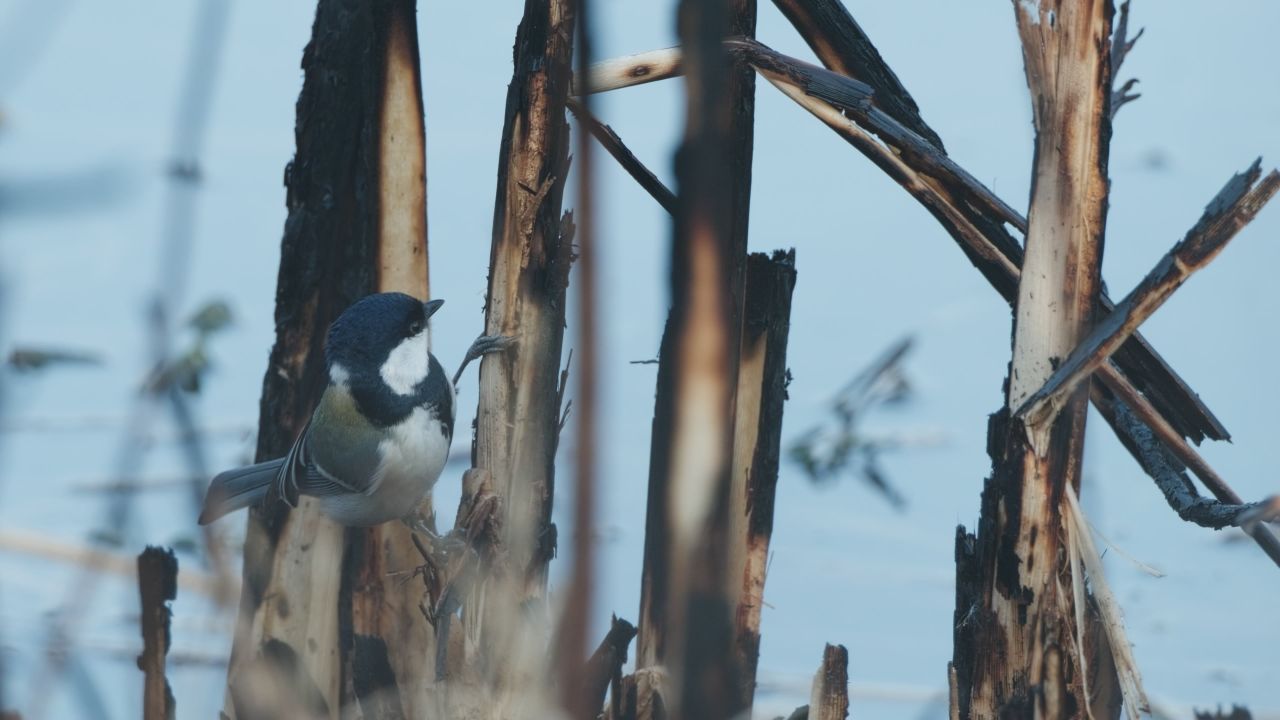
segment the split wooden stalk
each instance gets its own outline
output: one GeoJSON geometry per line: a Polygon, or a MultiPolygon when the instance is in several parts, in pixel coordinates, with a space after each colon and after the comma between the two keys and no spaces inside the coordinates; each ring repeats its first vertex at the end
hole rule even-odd
{"type": "Polygon", "coordinates": [[[734,609],[734,636],[741,675],[740,709],[749,711],[753,700],[761,637],[761,620],[779,468],[783,408],[787,393],[786,347],[790,326],[791,299],[796,279],[795,251],[775,251],[771,257],[759,252],[748,255],[739,370],[737,387],[734,443],[730,482],[728,546],[729,552],[725,589],[734,609]]]}
{"type": "Polygon", "coordinates": [[[754,102],[754,75],[748,67],[732,66],[721,42],[729,34],[754,35],[755,3],[751,0],[683,0],[679,10],[687,104],[684,142],[675,159],[679,191],[671,265],[672,306],[661,345],[652,443],[637,656],[638,680],[659,677],[654,671],[666,667],[668,684],[637,682],[638,708],[664,707],[676,718],[729,717],[741,708],[742,684],[732,626],[734,610],[726,591],[730,468],[732,463],[734,403],[738,372],[750,188],[754,102]]]}
{"type": "MultiPolygon", "coordinates": [[[[1063,522],[1063,493],[1078,490],[1088,392],[1081,388],[1065,403],[1061,413],[1039,422],[992,423],[993,473],[984,491],[976,550],[977,579],[976,619],[969,646],[957,645],[955,666],[968,669],[958,679],[960,717],[983,718],[1013,716],[1064,718],[1079,716],[1090,703],[1084,693],[1085,651],[1075,640],[1085,635],[1072,593],[1073,575],[1068,560],[1072,529],[1063,522]]],[[[1012,412],[1049,378],[1056,360],[1069,354],[1089,327],[1098,288],[1108,189],[1107,154],[1110,133],[1108,45],[1112,10],[1108,1],[1082,5],[1064,0],[1014,3],[1030,91],[1037,139],[1027,246],[1015,315],[1014,348],[1007,393],[1007,411],[1012,412]]]]}
{"type": "Polygon", "coordinates": [[[473,465],[490,473],[493,489],[501,499],[502,556],[468,595],[463,611],[464,650],[459,677],[477,679],[473,687],[485,695],[473,717],[500,717],[517,707],[532,708],[542,701],[543,663],[551,625],[546,606],[547,565],[555,550],[555,528],[551,521],[555,454],[559,437],[560,411],[557,380],[560,370],[568,277],[573,252],[572,221],[560,216],[571,141],[564,111],[570,88],[575,17],[573,0],[526,0],[515,40],[513,77],[508,89],[498,168],[485,323],[486,334],[513,336],[518,342],[504,353],[488,355],[482,360],[473,465]]]}
{"type": "Polygon", "coordinates": [[[807,715],[808,720],[845,720],[848,716],[848,652],[844,646],[827,644],[824,649],[823,661],[814,678],[807,715]]]}
{"type": "MultiPolygon", "coordinates": [[[[1023,251],[998,222],[955,193],[954,183],[919,169],[910,155],[901,155],[880,143],[838,107],[807,92],[805,74],[811,72],[804,64],[771,52],[769,66],[757,68],[778,89],[833,129],[907,190],[947,229],[973,264],[1010,303],[1014,303],[1023,251]]],[[[1228,439],[1225,429],[1197,396],[1138,333],[1134,333],[1094,375],[1112,393],[1123,400],[1166,448],[1187,465],[1221,503],[1240,506],[1243,501],[1185,439],[1228,439]]],[[[840,65],[843,58],[880,58],[873,48],[847,47],[848,42],[867,42],[859,29],[841,30],[842,22],[853,23],[845,11],[830,11],[831,0],[798,0],[794,6],[828,19],[825,23],[803,22],[801,31],[822,34],[804,36],[828,65],[840,65]]],[[[1094,392],[1094,404],[1125,447],[1145,470],[1160,464],[1160,449],[1136,437],[1142,427],[1118,420],[1110,401],[1094,392]]],[[[1254,524],[1247,530],[1265,552],[1280,565],[1280,540],[1266,525],[1254,524]]],[[[872,80],[893,74],[887,66],[863,69],[862,75],[872,80]]],[[[857,81],[827,78],[828,82],[847,86],[845,95],[861,86],[857,81]]],[[[1104,292],[1098,299],[1099,309],[1110,314],[1115,308],[1104,292]]],[[[1215,508],[1210,513],[1212,519],[1235,513],[1227,508],[1215,508]]],[[[1191,521],[1219,528],[1223,522],[1206,518],[1191,521]]],[[[895,92],[891,83],[881,82],[874,92],[895,92]]],[[[878,124],[889,127],[889,119],[881,115],[878,124]]],[[[629,156],[624,164],[639,165],[636,159],[629,156]]],[[[1153,477],[1164,492],[1164,478],[1153,477]]],[[[891,129],[892,136],[903,136],[903,130],[891,129]]],[[[1025,228],[1026,220],[1019,218],[1016,227],[1025,228]]],[[[632,172],[649,172],[641,166],[632,172]]],[[[648,188],[658,201],[663,198],[648,188]]]]}
{"type": "MultiPolygon", "coordinates": [[[[297,152],[286,173],[288,214],[282,246],[276,310],[277,337],[264,382],[258,450],[259,460],[283,456],[305,424],[327,381],[322,345],[327,327],[345,307],[370,292],[395,290],[427,298],[425,143],[414,0],[381,0],[356,4],[319,0],[311,41],[303,54],[304,84],[297,108],[297,152]]],[[[252,510],[246,542],[241,610],[228,675],[227,716],[244,718],[303,709],[332,718],[358,707],[366,714],[421,716],[428,712],[432,632],[417,609],[421,588],[388,575],[419,565],[407,528],[395,523],[369,529],[343,529],[320,515],[317,504],[305,497],[294,511],[281,503],[252,510]]]]}
{"type": "Polygon", "coordinates": [[[1058,366],[1055,372],[1017,411],[1016,417],[1031,423],[1041,422],[1056,413],[1082,382],[1093,374],[1193,273],[1206,267],[1238,232],[1243,229],[1280,188],[1280,173],[1273,171],[1255,187],[1261,174],[1259,159],[1246,171],[1233,177],[1214,199],[1197,225],[1162,258],[1134,290],[1129,293],[1058,366]]]}

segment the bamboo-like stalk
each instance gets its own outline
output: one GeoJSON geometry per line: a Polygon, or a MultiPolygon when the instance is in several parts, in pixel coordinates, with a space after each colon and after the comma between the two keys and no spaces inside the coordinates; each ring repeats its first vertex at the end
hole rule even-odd
{"type": "Polygon", "coordinates": [[[795,251],[777,251],[771,256],[756,252],[748,256],[744,314],[736,402],[734,441],[730,486],[728,544],[731,550],[726,578],[726,595],[732,599],[736,661],[741,671],[741,708],[748,711],[752,706],[761,639],[761,620],[779,466],[783,409],[787,385],[786,348],[790,325],[791,297],[796,278],[795,251]]]}
{"type": "MultiPolygon", "coordinates": [[[[1090,704],[1078,679],[1084,676],[1086,653],[1077,640],[1086,635],[1074,597],[1069,548],[1070,530],[1064,525],[1063,494],[1079,487],[1087,392],[1077,391],[1059,414],[1037,422],[992,424],[993,474],[984,490],[975,559],[959,568],[980,576],[957,580],[976,586],[976,622],[965,643],[956,645],[954,666],[961,669],[956,698],[961,717],[981,718],[1017,715],[1067,719],[1090,704]]],[[[1007,412],[1017,409],[1052,373],[1054,359],[1067,356],[1090,326],[1098,288],[1108,186],[1106,171],[1110,133],[1108,44],[1112,9],[1107,1],[1088,6],[1055,0],[1014,4],[1034,111],[1037,142],[1026,252],[1015,315],[1013,356],[1007,390],[1007,412]]],[[[1102,684],[1111,685],[1116,679],[1101,677],[1102,684]]]]}
{"type": "Polygon", "coordinates": [[[526,0],[515,40],[513,77],[508,89],[498,165],[485,324],[485,334],[517,337],[518,342],[511,350],[482,359],[473,465],[488,472],[500,502],[501,552],[485,569],[489,572],[469,593],[462,612],[465,638],[459,673],[449,679],[480,678],[473,687],[483,695],[473,717],[502,717],[521,706],[527,714],[543,702],[544,659],[551,625],[546,602],[547,565],[555,550],[555,527],[550,521],[560,423],[560,398],[557,392],[565,318],[565,299],[573,247],[573,223],[560,215],[571,144],[564,109],[570,90],[575,13],[572,0],[526,0]]]}
{"type": "MultiPolygon", "coordinates": [[[[282,247],[276,314],[277,338],[265,377],[259,435],[258,459],[282,457],[304,425],[327,380],[322,345],[328,324],[349,304],[369,292],[395,290],[427,298],[425,148],[414,0],[386,0],[352,5],[334,0],[320,0],[304,63],[304,85],[298,104],[297,153],[286,175],[289,212],[282,247]]],[[[394,707],[411,717],[428,712],[428,677],[433,635],[417,608],[422,589],[388,576],[419,564],[407,529],[397,524],[345,531],[319,514],[317,505],[305,497],[295,511],[282,504],[251,510],[245,553],[244,590],[228,677],[227,717],[253,717],[270,710],[312,708],[332,717],[358,706],[367,712],[394,707]]]]}
{"type": "Polygon", "coordinates": [[[679,13],[687,96],[685,137],[676,162],[679,196],[672,253],[672,306],[661,345],[652,441],[637,655],[637,705],[643,718],[660,706],[676,718],[729,717],[741,708],[742,688],[732,636],[732,605],[725,592],[728,539],[729,488],[749,206],[754,102],[754,73],[746,66],[731,66],[721,41],[729,34],[754,35],[756,5],[750,0],[683,0],[679,13]],[[667,687],[656,681],[667,667],[667,687]]]}

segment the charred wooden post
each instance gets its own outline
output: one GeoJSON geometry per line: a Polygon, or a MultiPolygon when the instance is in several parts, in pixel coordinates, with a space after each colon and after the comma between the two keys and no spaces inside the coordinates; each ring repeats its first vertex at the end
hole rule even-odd
{"type": "Polygon", "coordinates": [[[462,671],[484,677],[500,696],[487,703],[491,713],[501,712],[534,682],[542,683],[540,663],[547,646],[550,623],[545,613],[547,565],[555,550],[555,529],[550,520],[554,482],[554,458],[559,436],[560,398],[556,390],[561,361],[567,281],[572,257],[573,224],[561,211],[570,144],[565,108],[571,84],[574,13],[572,0],[526,0],[515,42],[513,79],[509,84],[499,159],[486,312],[486,334],[517,337],[517,343],[508,352],[486,356],[481,363],[479,401],[473,464],[489,473],[495,493],[501,498],[502,561],[490,564],[489,574],[467,599],[462,620],[468,639],[462,671]]]}
{"type": "Polygon", "coordinates": [[[754,78],[749,67],[731,64],[721,42],[728,34],[754,36],[756,4],[751,0],[683,0],[679,12],[687,102],[685,138],[675,160],[679,189],[671,267],[672,307],[661,344],[652,444],[637,658],[637,704],[643,719],[660,707],[676,718],[728,717],[741,706],[741,683],[732,628],[732,598],[725,593],[729,521],[729,483],[732,454],[749,203],[754,105],[754,78]],[[666,687],[658,680],[668,668],[666,687]]]}
{"type": "Polygon", "coordinates": [[[760,625],[780,457],[783,408],[787,395],[786,345],[790,327],[791,298],[796,278],[795,251],[775,251],[772,256],[757,252],[748,256],[736,405],[734,444],[730,483],[728,546],[727,596],[732,599],[736,661],[740,669],[739,710],[749,711],[752,706],[761,635],[760,625]]]}
{"type": "Polygon", "coordinates": [[[170,623],[171,619],[170,603],[176,598],[178,566],[177,560],[172,551],[155,547],[148,547],[137,557],[137,565],[141,604],[141,632],[143,640],[143,652],[138,658],[138,666],[144,672],[143,720],[172,720],[175,716],[175,700],[165,674],[166,656],[171,643],[170,623]]]}
{"type": "Polygon", "coordinates": [[[808,710],[807,720],[843,720],[848,717],[848,652],[844,646],[827,644],[824,649],[823,661],[814,678],[808,710]]]}
{"type": "MultiPolygon", "coordinates": [[[[370,292],[394,290],[427,297],[425,149],[414,0],[377,0],[358,4],[319,0],[311,39],[303,55],[304,85],[297,105],[296,154],[286,171],[288,216],[282,246],[276,310],[277,336],[264,381],[257,457],[262,460],[283,456],[306,422],[327,381],[322,347],[327,326],[351,303],[370,292]]],[[[387,573],[419,565],[407,529],[397,524],[348,532],[321,516],[315,503],[305,497],[294,511],[282,504],[251,510],[246,545],[240,618],[228,674],[228,717],[259,717],[263,707],[309,708],[329,714],[358,703],[367,713],[393,704],[408,717],[426,713],[428,665],[433,635],[417,609],[421,588],[389,578],[387,573]]]]}
{"type": "Polygon", "coordinates": [[[992,476],[984,489],[976,544],[959,569],[979,572],[979,578],[959,577],[957,587],[972,587],[976,607],[962,609],[973,628],[958,633],[953,666],[958,670],[957,695],[952,701],[963,719],[1014,716],[1065,718],[1081,716],[1088,705],[1082,607],[1071,591],[1081,580],[1069,561],[1072,529],[1064,522],[1065,493],[1078,491],[1088,388],[1079,388],[1064,405],[1062,412],[1041,422],[1008,421],[1008,416],[1050,377],[1057,362],[1072,351],[1091,324],[1098,285],[1108,190],[1107,164],[1110,129],[1110,64],[1107,49],[1111,34],[1111,3],[1088,4],[1043,0],[1037,3],[1014,2],[1032,101],[1037,141],[1027,245],[1015,314],[1014,345],[1005,409],[991,427],[992,476]]]}

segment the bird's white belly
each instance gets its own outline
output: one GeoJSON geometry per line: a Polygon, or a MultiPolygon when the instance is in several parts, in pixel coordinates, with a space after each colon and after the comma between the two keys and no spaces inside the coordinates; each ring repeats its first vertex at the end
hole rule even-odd
{"type": "Polygon", "coordinates": [[[371,526],[410,515],[430,491],[439,477],[447,459],[451,438],[445,435],[442,424],[431,411],[418,407],[408,418],[391,430],[391,436],[380,444],[382,458],[375,481],[368,492],[360,495],[339,495],[321,498],[324,512],[341,524],[351,526],[371,526]]]}

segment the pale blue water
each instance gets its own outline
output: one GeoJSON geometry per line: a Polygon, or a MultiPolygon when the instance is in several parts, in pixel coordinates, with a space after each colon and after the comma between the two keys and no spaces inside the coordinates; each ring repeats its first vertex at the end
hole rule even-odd
{"type": "MultiPolygon", "coordinates": [[[[952,539],[956,523],[973,524],[985,473],[985,416],[997,408],[1008,351],[1009,312],[929,215],[852,149],[767,85],[760,82],[751,248],[797,247],[798,274],[789,362],[794,375],[784,437],[788,440],[820,418],[829,395],[889,344],[909,331],[920,339],[909,365],[919,396],[908,408],[875,416],[869,430],[942,432],[945,445],[888,456],[884,464],[911,504],[899,515],[859,482],[813,488],[790,466],[782,470],[764,624],[760,709],[782,712],[801,702],[825,641],[848,645],[855,718],[942,717],[927,698],[945,687],[953,598],[952,539]]],[[[8,379],[4,411],[9,419],[123,416],[145,363],[142,309],[154,276],[172,122],[195,2],[66,2],[45,6],[63,14],[39,55],[20,42],[0,48],[0,65],[25,64],[23,71],[0,74],[0,236],[5,342],[92,348],[105,354],[106,366],[8,379]],[[41,205],[31,182],[77,172],[113,192],[75,207],[41,205]]],[[[1138,2],[1133,22],[1149,29],[1121,73],[1140,77],[1143,98],[1120,112],[1112,147],[1113,195],[1104,273],[1114,295],[1122,295],[1191,224],[1224,181],[1261,153],[1265,168],[1280,163],[1280,102],[1268,49],[1280,27],[1280,5],[1262,0],[1220,4],[1138,2]]],[[[1180,522],[1100,423],[1093,432],[1086,505],[1097,527],[1127,552],[1168,573],[1156,580],[1109,552],[1108,568],[1151,696],[1177,709],[1243,701],[1261,718],[1280,714],[1277,603],[1280,572],[1253,547],[1180,522]]],[[[205,151],[187,307],[218,296],[231,302],[239,323],[214,343],[215,368],[197,405],[206,424],[253,426],[272,325],[271,315],[284,204],[281,169],[293,153],[292,124],[313,2],[234,3],[205,151]]],[[[423,3],[419,14],[427,109],[432,288],[449,302],[435,321],[435,344],[448,366],[481,328],[498,140],[519,3],[423,3]]],[[[603,628],[610,611],[635,619],[654,367],[626,363],[655,356],[665,312],[668,218],[601,155],[604,358],[602,595],[595,622],[603,628]]],[[[1016,206],[1026,206],[1032,127],[1010,4],[932,2],[849,4],[959,162],[1016,206]]],[[[1236,442],[1204,449],[1211,461],[1247,499],[1280,491],[1276,478],[1275,287],[1280,211],[1271,208],[1143,329],[1232,430],[1236,442]]],[[[110,475],[119,431],[5,434],[0,452],[0,527],[80,541],[101,521],[102,498],[73,491],[74,484],[110,475]]],[[[0,553],[0,627],[11,673],[6,689],[21,709],[43,637],[43,621],[72,575],[65,566],[0,553]]],[[[137,716],[142,678],[131,662],[107,652],[135,647],[136,592],[130,583],[106,580],[79,639],[89,672],[106,695],[112,718],[137,716]]],[[[680,128],[680,87],[668,81],[601,97],[597,112],[665,179],[680,128]]],[[[674,44],[671,3],[598,2],[598,54],[609,57],[674,44]]],[[[144,495],[129,550],[193,533],[185,493],[165,490],[144,495]]],[[[188,592],[176,605],[175,652],[226,653],[228,624],[188,592]]],[[[184,666],[172,671],[182,716],[210,715],[221,699],[221,670],[184,666]]],[[[810,55],[770,3],[761,3],[760,39],[785,53],[810,55]]],[[[182,468],[177,450],[164,443],[149,458],[145,477],[174,477],[182,468]]],[[[240,460],[250,443],[225,437],[209,444],[219,466],[240,460]]],[[[0,0],[0,32],[16,14],[32,2],[0,0]]],[[[79,717],[64,685],[50,716],[79,717]]],[[[475,406],[474,375],[464,383],[462,409],[475,406]]],[[[445,486],[439,504],[452,508],[457,491],[445,486]]]]}

